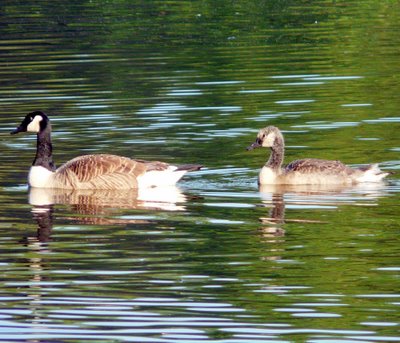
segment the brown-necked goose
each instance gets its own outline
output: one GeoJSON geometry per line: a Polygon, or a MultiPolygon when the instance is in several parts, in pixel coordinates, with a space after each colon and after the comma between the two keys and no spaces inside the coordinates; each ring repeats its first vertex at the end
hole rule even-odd
{"type": "Polygon", "coordinates": [[[363,167],[353,168],[347,166],[339,161],[327,160],[308,158],[294,161],[282,168],[282,164],[284,159],[284,139],[282,134],[278,128],[273,126],[269,126],[260,130],[254,143],[246,149],[249,150],[260,147],[267,147],[271,149],[270,157],[259,173],[258,183],[262,185],[268,184],[352,184],[366,182],[379,182],[390,173],[380,171],[377,163],[363,167]]]}

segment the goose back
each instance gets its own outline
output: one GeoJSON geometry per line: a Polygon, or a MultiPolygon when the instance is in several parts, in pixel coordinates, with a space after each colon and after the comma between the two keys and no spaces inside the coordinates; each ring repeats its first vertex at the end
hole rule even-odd
{"type": "Polygon", "coordinates": [[[337,160],[326,160],[307,158],[308,159],[296,160],[287,165],[283,170],[282,178],[285,178],[287,183],[306,184],[316,183],[320,184],[329,183],[347,184],[353,182],[353,177],[356,171],[337,160]]]}
{"type": "Polygon", "coordinates": [[[147,169],[147,164],[143,162],[134,160],[120,156],[105,154],[100,154],[96,155],[86,155],[77,157],[69,161],[56,170],[51,187],[56,188],[85,189],[129,189],[138,187],[137,177],[145,173],[147,169]]]}

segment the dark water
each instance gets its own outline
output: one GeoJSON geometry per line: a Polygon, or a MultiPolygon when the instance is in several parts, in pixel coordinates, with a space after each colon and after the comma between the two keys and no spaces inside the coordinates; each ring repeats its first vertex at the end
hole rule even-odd
{"type": "Polygon", "coordinates": [[[218,1],[57,1],[0,2],[0,145],[0,254],[0,340],[10,342],[267,342],[381,342],[400,341],[399,176],[400,5],[393,1],[218,1]],[[175,188],[129,192],[28,192],[26,176],[35,151],[35,137],[28,135],[12,136],[8,134],[30,110],[45,110],[52,118],[55,160],[58,165],[82,153],[109,153],[176,163],[203,163],[205,168],[189,175],[175,188]],[[257,188],[257,174],[266,157],[266,151],[245,152],[259,128],[274,124],[284,131],[287,145],[286,162],[303,157],[338,159],[355,166],[379,161],[382,169],[393,173],[384,184],[342,188],[257,188]]]}

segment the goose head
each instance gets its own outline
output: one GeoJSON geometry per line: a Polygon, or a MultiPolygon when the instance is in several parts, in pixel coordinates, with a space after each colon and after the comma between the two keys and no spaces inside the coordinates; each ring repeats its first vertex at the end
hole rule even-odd
{"type": "Polygon", "coordinates": [[[26,115],[26,116],[18,127],[9,134],[16,134],[20,132],[29,132],[38,133],[44,131],[49,125],[49,119],[46,114],[41,111],[35,111],[26,115]]]}
{"type": "Polygon", "coordinates": [[[248,147],[247,146],[247,150],[252,150],[256,148],[263,147],[267,147],[271,148],[278,144],[281,145],[281,142],[283,142],[283,137],[281,133],[277,127],[271,126],[269,126],[262,129],[260,129],[257,135],[256,141],[248,147]]]}

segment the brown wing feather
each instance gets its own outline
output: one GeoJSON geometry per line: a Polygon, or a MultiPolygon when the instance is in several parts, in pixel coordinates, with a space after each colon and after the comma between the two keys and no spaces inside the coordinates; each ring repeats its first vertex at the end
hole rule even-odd
{"type": "Polygon", "coordinates": [[[139,160],[133,160],[136,161],[136,162],[144,164],[146,168],[146,171],[162,171],[168,169],[168,168],[170,165],[164,162],[155,161],[139,160]]]}
{"type": "Polygon", "coordinates": [[[144,173],[148,170],[149,164],[143,161],[138,160],[134,160],[124,157],[114,155],[102,154],[97,155],[87,155],[76,157],[57,169],[55,176],[55,183],[65,188],[96,189],[118,189],[137,188],[137,183],[136,178],[144,173]]]}
{"type": "Polygon", "coordinates": [[[353,174],[354,170],[339,161],[333,160],[309,159],[304,159],[298,160],[292,162],[285,167],[284,169],[284,173],[295,172],[310,174],[332,174],[336,175],[344,173],[349,174],[353,174]]]}

